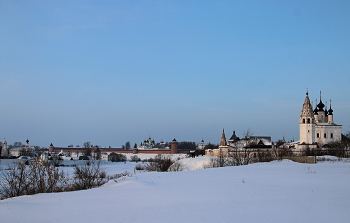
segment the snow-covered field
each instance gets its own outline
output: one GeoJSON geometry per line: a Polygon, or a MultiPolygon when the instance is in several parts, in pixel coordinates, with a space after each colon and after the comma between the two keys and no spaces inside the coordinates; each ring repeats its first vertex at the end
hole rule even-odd
{"type": "Polygon", "coordinates": [[[209,157],[199,157],[182,159],[186,171],[161,173],[162,172],[134,173],[134,163],[107,163],[103,165],[109,174],[120,173],[127,170],[134,175],[117,182],[113,180],[101,187],[89,190],[70,192],[17,197],[0,201],[0,222],[52,222],[82,222],[86,223],[93,222],[350,222],[350,162],[320,162],[316,164],[301,164],[286,160],[267,163],[260,163],[244,166],[209,169],[201,169],[209,157]]]}

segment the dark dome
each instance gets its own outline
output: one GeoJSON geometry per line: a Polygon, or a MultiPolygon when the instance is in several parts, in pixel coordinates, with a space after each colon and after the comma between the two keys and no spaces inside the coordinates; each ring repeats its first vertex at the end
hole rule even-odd
{"type": "Polygon", "coordinates": [[[322,103],[322,100],[320,100],[320,102],[317,106],[318,110],[320,111],[324,111],[324,109],[322,109],[326,106],[322,103]]]}
{"type": "Polygon", "coordinates": [[[333,112],[332,108],[331,107],[328,111],[328,115],[334,115],[332,114],[333,112]]]}

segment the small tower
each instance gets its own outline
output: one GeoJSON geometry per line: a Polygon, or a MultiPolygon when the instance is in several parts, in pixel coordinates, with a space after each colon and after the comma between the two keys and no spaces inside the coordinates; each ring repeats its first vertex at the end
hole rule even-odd
{"type": "Polygon", "coordinates": [[[326,100],[325,111],[325,117],[324,122],[327,123],[328,123],[328,111],[327,106],[327,102],[326,100]]]}
{"type": "Polygon", "coordinates": [[[198,144],[197,148],[201,150],[204,150],[205,147],[203,137],[200,144],[198,144]]]}
{"type": "Polygon", "coordinates": [[[178,152],[178,143],[175,138],[174,138],[170,144],[171,154],[177,154],[178,152]]]}
{"type": "Polygon", "coordinates": [[[324,107],[326,106],[322,103],[322,99],[321,90],[320,92],[320,101],[317,106],[318,110],[318,123],[323,123],[327,122],[324,120],[326,119],[324,107]]]}
{"type": "Polygon", "coordinates": [[[331,99],[330,102],[330,109],[328,111],[328,124],[334,124],[333,117],[333,111],[331,107],[331,99]]]}
{"type": "Polygon", "coordinates": [[[4,157],[8,155],[7,150],[7,142],[5,138],[4,139],[2,142],[2,148],[0,152],[1,152],[0,156],[3,156],[4,157]]]}
{"type": "Polygon", "coordinates": [[[318,124],[318,111],[319,111],[317,107],[317,98],[316,101],[316,105],[314,111],[313,110],[314,115],[315,123],[318,124]]]}
{"type": "Polygon", "coordinates": [[[54,152],[54,147],[52,143],[51,143],[49,147],[49,152],[54,152]]]}
{"type": "Polygon", "coordinates": [[[227,146],[226,139],[224,131],[224,128],[222,134],[222,135],[220,143],[220,146],[227,146]]]}
{"type": "Polygon", "coordinates": [[[314,112],[312,108],[308,94],[308,92],[306,92],[306,96],[304,102],[299,120],[300,130],[300,144],[311,144],[315,142],[315,125],[314,112]]]}

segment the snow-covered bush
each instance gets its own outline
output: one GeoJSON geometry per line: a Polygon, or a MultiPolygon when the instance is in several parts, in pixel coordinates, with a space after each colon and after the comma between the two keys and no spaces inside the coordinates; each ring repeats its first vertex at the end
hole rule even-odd
{"type": "Polygon", "coordinates": [[[130,156],[130,161],[133,162],[138,162],[142,160],[136,155],[132,155],[134,156],[130,156]]]}
{"type": "Polygon", "coordinates": [[[48,193],[64,191],[69,187],[69,179],[64,175],[63,171],[59,171],[59,169],[48,163],[37,160],[28,163],[18,162],[11,166],[5,170],[1,171],[0,178],[0,198],[3,199],[17,196],[26,195],[30,195],[40,193],[48,193]]]}
{"type": "Polygon", "coordinates": [[[130,172],[126,171],[125,172],[117,174],[115,174],[111,176],[107,177],[111,180],[112,179],[116,182],[118,182],[126,179],[126,177],[131,177],[132,175],[130,172]]]}
{"type": "Polygon", "coordinates": [[[145,165],[146,170],[149,171],[154,171],[161,172],[172,171],[168,169],[174,162],[169,155],[165,155],[159,154],[153,158],[148,159],[146,164],[145,165]]]}
{"type": "Polygon", "coordinates": [[[181,163],[178,161],[174,162],[168,169],[168,172],[174,172],[183,171],[183,167],[181,163]]]}
{"type": "Polygon", "coordinates": [[[79,165],[74,167],[74,179],[72,187],[73,190],[81,190],[88,189],[100,186],[107,182],[108,181],[106,172],[101,166],[101,162],[99,161],[92,161],[83,165],[79,165]]]}
{"type": "Polygon", "coordinates": [[[135,165],[135,170],[142,171],[140,170],[145,170],[146,169],[145,165],[142,165],[139,163],[135,165]]]}
{"type": "Polygon", "coordinates": [[[123,162],[127,161],[127,159],[126,155],[122,154],[120,154],[112,152],[113,153],[110,153],[108,157],[108,161],[113,162],[123,162]]]}

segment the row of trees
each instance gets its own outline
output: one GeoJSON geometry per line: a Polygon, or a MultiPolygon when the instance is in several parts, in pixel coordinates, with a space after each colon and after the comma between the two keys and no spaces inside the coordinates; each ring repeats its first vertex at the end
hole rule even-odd
{"type": "Polygon", "coordinates": [[[349,131],[341,141],[334,141],[322,146],[322,148],[311,148],[307,147],[302,151],[302,155],[307,156],[317,156],[328,155],[346,158],[350,156],[350,133],[349,131]]]}
{"type": "MultiPolygon", "coordinates": [[[[181,141],[183,142],[179,142],[178,147],[179,150],[195,150],[197,146],[196,147],[196,142],[181,141]]],[[[158,143],[154,145],[155,148],[170,147],[170,143],[168,142],[166,142],[163,144],[158,143]]],[[[127,141],[123,146],[122,144],[122,149],[125,150],[129,150],[131,149],[131,145],[129,141],[127,141]]],[[[137,148],[137,144],[135,143],[133,147],[133,148],[137,148]]]]}

